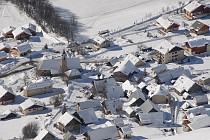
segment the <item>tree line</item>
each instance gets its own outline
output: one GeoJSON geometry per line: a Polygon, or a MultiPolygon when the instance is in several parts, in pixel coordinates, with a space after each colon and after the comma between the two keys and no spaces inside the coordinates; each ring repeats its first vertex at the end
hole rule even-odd
{"type": "Polygon", "coordinates": [[[70,18],[66,19],[62,18],[49,1],[50,0],[7,0],[9,1],[17,6],[19,10],[20,10],[24,11],[27,15],[29,17],[35,20],[37,24],[41,26],[45,31],[50,32],[56,33],[58,35],[66,38],[68,42],[73,41],[74,41],[76,36],[78,32],[77,25],[77,21],[75,16],[74,15],[70,15],[70,18]]]}

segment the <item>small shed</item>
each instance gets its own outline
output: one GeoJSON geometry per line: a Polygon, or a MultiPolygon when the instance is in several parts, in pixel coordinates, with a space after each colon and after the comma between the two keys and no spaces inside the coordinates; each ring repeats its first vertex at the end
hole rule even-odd
{"type": "Polygon", "coordinates": [[[170,93],[169,95],[169,90],[165,87],[161,85],[159,85],[154,88],[156,89],[153,89],[153,90],[149,92],[149,96],[152,102],[154,102],[156,104],[165,104],[169,103],[169,97],[170,93]]]}

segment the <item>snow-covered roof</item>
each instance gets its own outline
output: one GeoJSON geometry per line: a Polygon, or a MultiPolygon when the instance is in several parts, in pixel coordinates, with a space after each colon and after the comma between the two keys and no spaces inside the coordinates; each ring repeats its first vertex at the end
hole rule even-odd
{"type": "Polygon", "coordinates": [[[205,80],[203,81],[210,79],[210,73],[205,73],[207,74],[203,74],[197,77],[196,79],[201,80],[205,80]]]}
{"type": "Polygon", "coordinates": [[[128,106],[128,107],[125,108],[125,112],[129,114],[130,114],[135,111],[134,110],[134,109],[128,106]]]}
{"type": "Polygon", "coordinates": [[[119,85],[113,77],[110,77],[106,79],[106,85],[109,86],[118,86],[119,85]]]}
{"type": "Polygon", "coordinates": [[[133,90],[130,96],[131,97],[136,99],[140,99],[139,98],[143,100],[144,102],[146,100],[145,96],[141,90],[142,89],[136,88],[134,89],[133,90]]]}
{"type": "Polygon", "coordinates": [[[134,72],[138,72],[139,71],[137,67],[132,64],[130,60],[125,60],[127,61],[122,61],[119,65],[114,71],[114,73],[117,72],[121,72],[126,75],[132,74],[134,72]]]}
{"type": "Polygon", "coordinates": [[[20,34],[25,33],[29,35],[32,35],[30,31],[28,29],[21,27],[17,28],[11,33],[14,35],[14,39],[15,38],[20,35],[20,34]]]}
{"type": "Polygon", "coordinates": [[[10,49],[11,48],[9,44],[4,43],[0,43],[0,50],[1,50],[5,48],[9,48],[10,49]]]}
{"type": "Polygon", "coordinates": [[[81,110],[83,109],[92,108],[101,107],[101,105],[100,101],[96,100],[89,100],[87,101],[79,102],[78,105],[79,105],[81,110]]]}
{"type": "Polygon", "coordinates": [[[53,84],[52,80],[48,79],[42,79],[38,80],[38,81],[34,83],[30,83],[26,88],[28,90],[32,90],[40,88],[48,87],[53,85],[53,84]]]}
{"type": "Polygon", "coordinates": [[[161,64],[157,66],[152,68],[152,72],[153,71],[157,74],[158,74],[166,70],[167,68],[166,64],[161,64]]]}
{"type": "Polygon", "coordinates": [[[166,40],[163,41],[156,47],[154,49],[163,54],[167,54],[168,53],[173,49],[176,47],[179,47],[175,45],[174,45],[170,42],[166,40]]]}
{"type": "Polygon", "coordinates": [[[141,89],[142,89],[148,85],[144,82],[142,82],[137,86],[141,89]]]}
{"type": "Polygon", "coordinates": [[[29,29],[36,32],[36,25],[32,24],[33,23],[29,23],[24,25],[21,27],[28,29],[29,29]]]}
{"type": "Polygon", "coordinates": [[[196,96],[192,99],[197,103],[204,103],[204,102],[208,103],[208,99],[207,95],[198,95],[200,96],[196,96]]]}
{"type": "Polygon", "coordinates": [[[102,44],[105,40],[106,42],[106,39],[100,36],[97,36],[92,40],[99,44],[102,44]]]}
{"type": "Polygon", "coordinates": [[[81,122],[72,115],[68,113],[70,112],[66,112],[56,121],[64,125],[65,127],[67,125],[74,119],[80,123],[81,122]]]}
{"type": "Polygon", "coordinates": [[[41,101],[33,99],[27,99],[27,100],[20,104],[20,107],[24,110],[26,110],[31,107],[35,105],[37,106],[44,107],[45,106],[44,103],[41,102],[41,101]]]}
{"type": "Polygon", "coordinates": [[[163,17],[160,17],[155,21],[158,22],[163,28],[168,29],[171,25],[176,24],[179,26],[178,24],[172,21],[167,18],[163,17]]]}
{"type": "Polygon", "coordinates": [[[202,47],[206,45],[207,43],[208,45],[210,41],[205,38],[203,38],[197,39],[195,38],[190,40],[186,43],[188,43],[190,48],[198,47],[202,47]]]}
{"type": "Polygon", "coordinates": [[[106,93],[108,99],[117,99],[121,97],[123,97],[124,93],[123,95],[123,90],[121,86],[107,86],[106,89],[107,92],[106,93]]]}
{"type": "Polygon", "coordinates": [[[155,109],[158,113],[160,111],[159,107],[150,100],[148,98],[140,107],[143,112],[144,113],[148,113],[153,109],[155,109]]]}
{"type": "Polygon", "coordinates": [[[0,53],[0,59],[5,58],[8,56],[6,52],[2,51],[0,53]]]}
{"type": "Polygon", "coordinates": [[[65,72],[65,74],[69,77],[76,76],[80,76],[82,74],[76,69],[72,69],[65,72]]]}
{"type": "Polygon", "coordinates": [[[163,116],[163,112],[152,112],[148,113],[139,113],[138,115],[139,119],[142,124],[152,124],[150,123],[158,124],[163,123],[164,117],[163,116]]]}
{"type": "Polygon", "coordinates": [[[0,98],[4,96],[6,92],[7,94],[7,92],[12,93],[7,89],[5,89],[7,88],[2,85],[0,85],[0,98]]]}
{"type": "Polygon", "coordinates": [[[68,57],[67,60],[67,68],[70,69],[81,69],[82,68],[80,64],[80,58],[76,57],[68,57]]]}
{"type": "MultiPolygon", "coordinates": [[[[195,29],[193,30],[199,31],[204,25],[205,27],[205,24],[199,21],[195,21],[191,26],[190,29],[195,29]]],[[[207,26],[207,25],[206,24],[206,26],[207,26]]]]}
{"type": "Polygon", "coordinates": [[[159,85],[154,88],[156,89],[152,89],[154,90],[149,92],[149,97],[153,97],[155,95],[160,95],[164,96],[168,98],[169,94],[169,90],[164,86],[163,85],[159,85]]]}
{"type": "Polygon", "coordinates": [[[198,119],[195,121],[187,125],[193,130],[200,129],[200,128],[209,127],[210,125],[210,116],[206,115],[204,116],[206,117],[201,117],[203,118],[198,119]]]}
{"type": "Polygon", "coordinates": [[[132,54],[128,54],[124,59],[125,61],[130,60],[133,65],[137,65],[139,62],[140,65],[144,65],[146,63],[144,62],[138,57],[132,54]]]}
{"type": "Polygon", "coordinates": [[[43,140],[48,133],[49,133],[54,136],[54,135],[47,130],[45,129],[44,129],[38,133],[38,135],[33,139],[36,140],[43,140]]]}
{"type": "Polygon", "coordinates": [[[184,11],[185,10],[189,12],[192,12],[196,9],[202,5],[203,4],[201,4],[197,1],[192,1],[192,2],[188,4],[188,5],[184,7],[184,11]]]}
{"type": "Polygon", "coordinates": [[[8,26],[2,29],[2,30],[4,34],[11,32],[16,29],[14,28],[16,27],[8,26]]]}
{"type": "Polygon", "coordinates": [[[123,133],[128,135],[132,133],[132,131],[130,127],[131,126],[124,126],[119,129],[121,129],[123,133]]]}
{"type": "Polygon", "coordinates": [[[122,101],[121,101],[118,99],[114,100],[106,100],[104,101],[107,109],[108,110],[112,113],[110,114],[117,115],[116,109],[120,107],[122,107],[122,101]]]}
{"type": "Polygon", "coordinates": [[[128,80],[127,80],[122,84],[122,88],[125,92],[125,90],[129,91],[133,91],[135,88],[135,86],[128,80]]]}
{"type": "Polygon", "coordinates": [[[39,65],[39,70],[51,70],[51,69],[60,71],[60,61],[62,60],[58,59],[48,59],[46,60],[42,60],[40,64],[39,65]]]}
{"type": "Polygon", "coordinates": [[[28,51],[32,49],[31,43],[30,45],[28,42],[24,42],[26,43],[23,43],[17,46],[18,47],[13,47],[16,49],[21,53],[27,52],[28,51]]]}
{"type": "Polygon", "coordinates": [[[186,101],[187,102],[183,102],[185,103],[179,108],[185,109],[183,110],[194,107],[191,103],[186,101]]]}
{"type": "Polygon", "coordinates": [[[203,114],[207,113],[206,112],[206,108],[203,106],[196,106],[198,107],[194,107],[189,109],[184,113],[188,116],[191,114],[193,114],[195,116],[203,114]]]}
{"type": "Polygon", "coordinates": [[[91,140],[101,140],[115,138],[119,136],[118,130],[117,130],[116,126],[110,126],[108,127],[95,129],[87,132],[87,133],[91,140]]]}
{"type": "Polygon", "coordinates": [[[189,92],[189,91],[196,83],[188,77],[184,75],[183,75],[179,77],[176,81],[173,86],[174,86],[174,87],[178,92],[183,93],[184,91],[189,92]]]}
{"type": "Polygon", "coordinates": [[[81,110],[77,111],[77,112],[79,116],[84,122],[86,124],[94,123],[98,121],[98,117],[97,119],[95,112],[93,108],[89,108],[87,109],[81,110]]]}

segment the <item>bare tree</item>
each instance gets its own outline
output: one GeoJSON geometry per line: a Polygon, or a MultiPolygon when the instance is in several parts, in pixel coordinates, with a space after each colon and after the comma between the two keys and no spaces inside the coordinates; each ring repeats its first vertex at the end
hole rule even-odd
{"type": "Polygon", "coordinates": [[[64,95],[62,94],[58,94],[53,96],[48,100],[50,100],[50,104],[54,105],[54,107],[58,107],[58,106],[62,105],[62,104],[64,100],[64,95]]]}
{"type": "Polygon", "coordinates": [[[31,122],[29,123],[25,126],[22,128],[23,139],[32,139],[36,137],[38,133],[39,128],[40,128],[38,123],[36,122],[31,122]]]}

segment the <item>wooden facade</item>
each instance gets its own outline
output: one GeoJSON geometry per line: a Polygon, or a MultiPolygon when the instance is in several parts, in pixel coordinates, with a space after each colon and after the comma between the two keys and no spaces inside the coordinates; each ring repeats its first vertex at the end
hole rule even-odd
{"type": "Polygon", "coordinates": [[[24,110],[23,108],[19,107],[20,112],[24,114],[25,115],[26,115],[36,112],[41,111],[45,109],[46,109],[45,106],[34,105],[24,110]]]}
{"type": "Polygon", "coordinates": [[[191,28],[190,31],[191,33],[199,35],[204,34],[209,32],[209,26],[205,25],[202,26],[202,27],[197,30],[198,29],[195,29],[191,28]]]}
{"type": "Polygon", "coordinates": [[[185,52],[189,54],[198,54],[207,52],[208,44],[206,44],[203,46],[194,47],[190,47],[188,43],[186,41],[184,48],[185,46],[185,52]]]}
{"type": "Polygon", "coordinates": [[[31,50],[29,50],[26,52],[21,52],[17,49],[16,48],[12,48],[11,50],[11,54],[15,56],[20,56],[18,57],[23,56],[24,56],[31,52],[31,50]]]}
{"type": "Polygon", "coordinates": [[[15,98],[15,95],[9,92],[6,92],[0,99],[0,105],[6,105],[6,104],[14,102],[15,98]]]}

